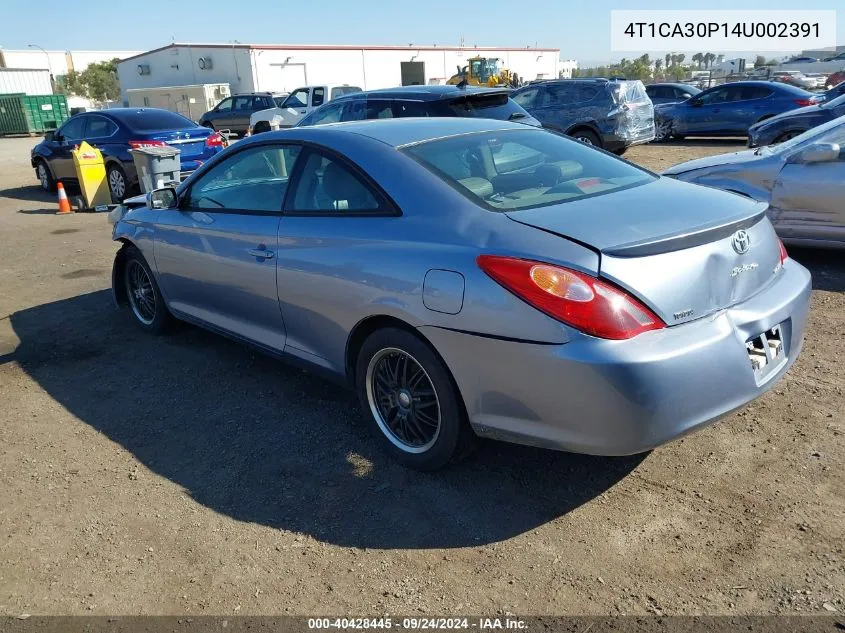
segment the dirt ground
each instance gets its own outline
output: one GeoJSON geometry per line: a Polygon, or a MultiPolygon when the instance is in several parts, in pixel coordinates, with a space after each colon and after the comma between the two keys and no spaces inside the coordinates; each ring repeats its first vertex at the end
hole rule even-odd
{"type": "MultiPolygon", "coordinates": [[[[385,459],[363,425],[354,397],[327,382],[187,325],[167,338],[147,338],[111,308],[109,289],[114,245],[103,213],[55,217],[55,200],[38,192],[27,158],[32,139],[0,139],[0,562],[0,614],[499,614],[825,614],[845,611],[845,434],[845,260],[840,253],[793,250],[791,255],[812,269],[815,287],[806,346],[796,366],[772,392],[716,425],[645,455],[626,458],[594,458],[487,442],[466,463],[437,474],[411,473],[385,459]]],[[[635,148],[625,158],[658,170],[683,159],[740,149],[737,141],[691,141],[635,148]]]]}

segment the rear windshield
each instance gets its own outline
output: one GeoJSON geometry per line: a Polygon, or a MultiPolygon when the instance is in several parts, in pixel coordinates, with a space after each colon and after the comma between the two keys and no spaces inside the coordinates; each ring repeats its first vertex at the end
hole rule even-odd
{"type": "Polygon", "coordinates": [[[552,205],[608,193],[651,182],[655,176],[613,156],[548,131],[527,129],[479,133],[426,142],[406,147],[404,151],[476,203],[491,210],[507,211],[552,205]]]}
{"type": "Polygon", "coordinates": [[[470,94],[437,104],[436,107],[441,110],[440,115],[504,120],[516,120],[530,116],[527,112],[510,98],[507,93],[493,93],[489,94],[470,94]]]}
{"type": "Polygon", "coordinates": [[[624,81],[608,83],[608,87],[614,100],[617,104],[628,103],[628,104],[637,103],[641,103],[649,100],[644,84],[640,81],[624,81]]]}
{"type": "Polygon", "coordinates": [[[141,111],[125,114],[121,117],[122,121],[132,130],[140,132],[181,129],[197,127],[197,124],[179,114],[163,110],[143,110],[141,111]]]}

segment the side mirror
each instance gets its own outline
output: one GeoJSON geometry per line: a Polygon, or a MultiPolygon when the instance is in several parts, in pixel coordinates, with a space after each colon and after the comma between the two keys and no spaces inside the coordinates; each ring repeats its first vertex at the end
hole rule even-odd
{"type": "Polygon", "coordinates": [[[48,131],[44,136],[44,139],[49,142],[55,141],[54,140],[56,136],[56,133],[52,131],[48,131]]]}
{"type": "Polygon", "coordinates": [[[787,163],[798,163],[805,164],[831,162],[838,161],[840,157],[840,145],[835,143],[815,143],[788,157],[787,163]]]}
{"type": "Polygon", "coordinates": [[[175,187],[165,187],[164,188],[156,189],[148,193],[146,197],[148,207],[152,209],[172,209],[178,207],[178,198],[175,187]]]}

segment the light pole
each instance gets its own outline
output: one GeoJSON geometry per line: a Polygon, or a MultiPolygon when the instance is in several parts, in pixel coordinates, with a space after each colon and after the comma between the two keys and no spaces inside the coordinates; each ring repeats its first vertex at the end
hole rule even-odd
{"type": "Polygon", "coordinates": [[[54,85],[54,77],[51,63],[49,55],[45,49],[38,45],[31,44],[26,45],[30,48],[34,48],[38,49],[45,54],[48,64],[49,74],[50,78],[51,88],[52,89],[54,85]]]}

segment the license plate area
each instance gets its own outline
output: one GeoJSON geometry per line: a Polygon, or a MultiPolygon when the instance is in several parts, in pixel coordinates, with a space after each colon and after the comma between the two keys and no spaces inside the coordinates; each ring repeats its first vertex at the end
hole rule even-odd
{"type": "Polygon", "coordinates": [[[746,341],[746,349],[757,384],[761,384],[777,372],[786,363],[786,355],[782,331],[782,326],[778,324],[772,328],[746,341]]]}

